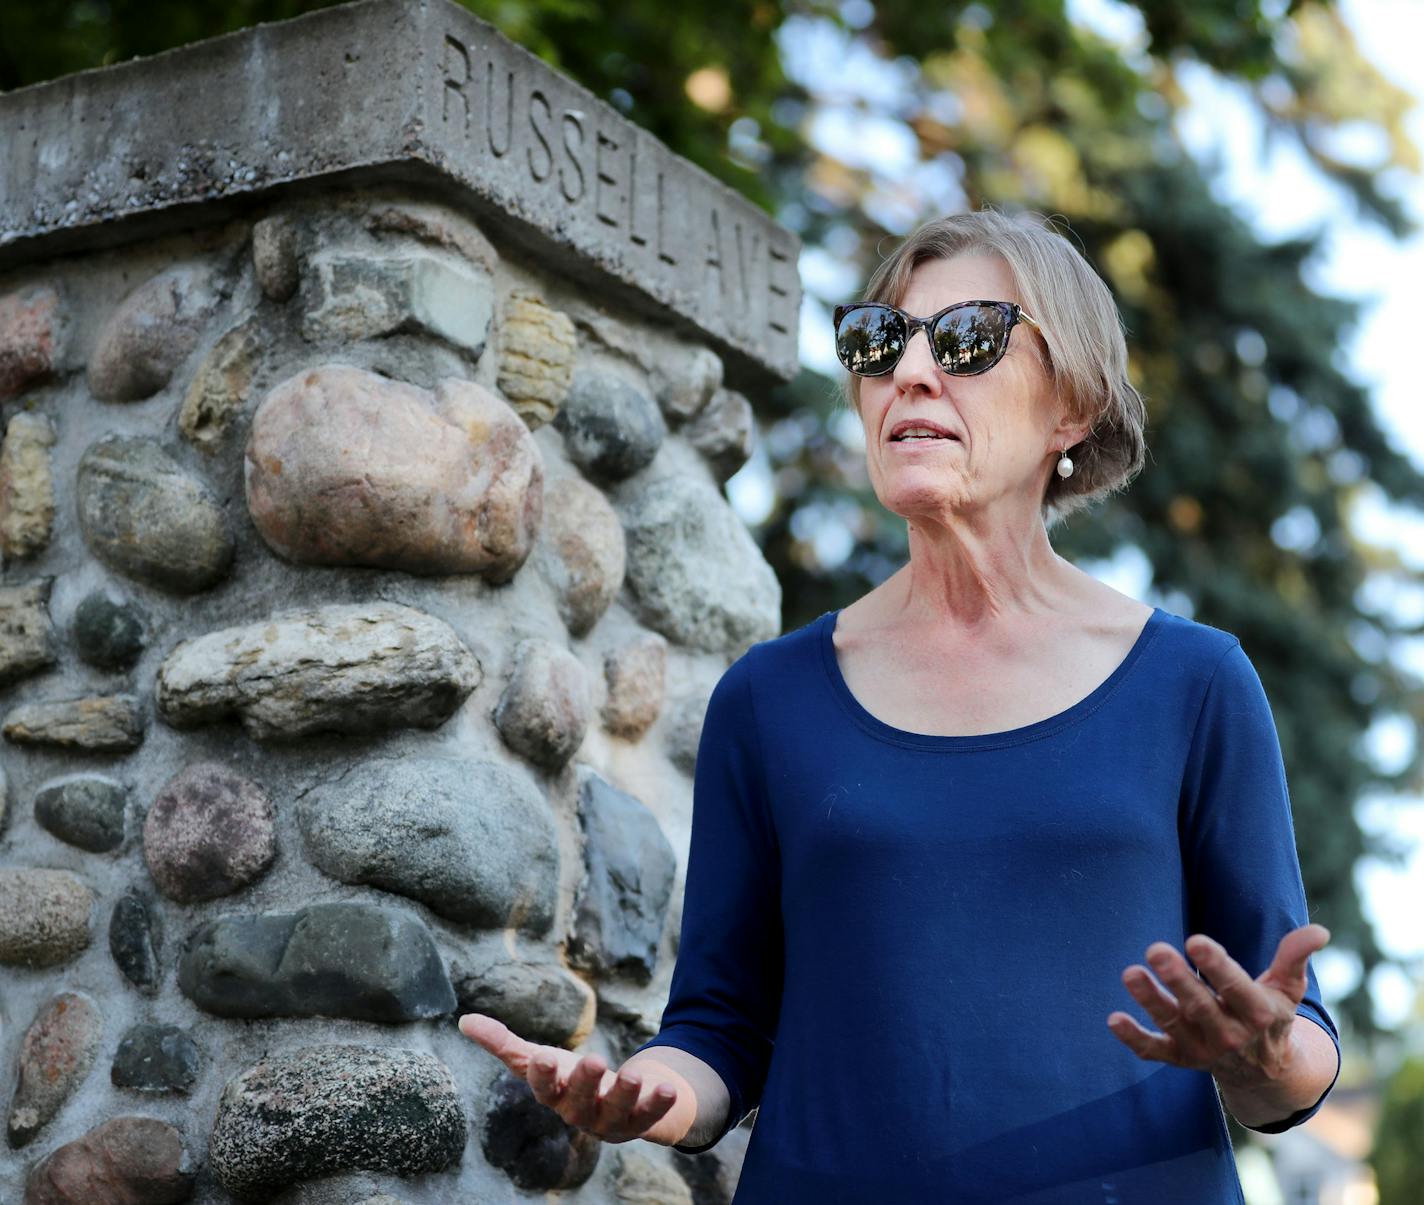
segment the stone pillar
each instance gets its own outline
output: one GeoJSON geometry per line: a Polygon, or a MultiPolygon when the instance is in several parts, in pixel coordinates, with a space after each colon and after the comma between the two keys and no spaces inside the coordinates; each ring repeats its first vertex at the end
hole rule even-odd
{"type": "Polygon", "coordinates": [[[736,1141],[695,1159],[643,1143],[604,1145],[563,1123],[455,1026],[461,1011],[490,1012],[523,1036],[620,1061],[657,1030],[676,949],[698,736],[711,687],[747,646],[780,632],[780,587],[720,488],[749,455],[756,392],[796,371],[797,240],[764,214],[448,0],[366,0],[0,96],[0,1081],[7,1133],[0,1159],[0,1202],[470,1202],[575,1188],[584,1202],[725,1200],[736,1141]]]}

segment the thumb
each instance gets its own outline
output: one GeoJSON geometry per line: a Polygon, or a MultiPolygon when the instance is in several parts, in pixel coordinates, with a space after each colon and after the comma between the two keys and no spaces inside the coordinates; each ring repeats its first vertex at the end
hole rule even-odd
{"type": "Polygon", "coordinates": [[[1299,1003],[1308,985],[1307,968],[1309,957],[1327,944],[1332,936],[1326,927],[1314,922],[1290,931],[1281,940],[1271,965],[1261,978],[1289,995],[1295,1003],[1299,1003]]]}

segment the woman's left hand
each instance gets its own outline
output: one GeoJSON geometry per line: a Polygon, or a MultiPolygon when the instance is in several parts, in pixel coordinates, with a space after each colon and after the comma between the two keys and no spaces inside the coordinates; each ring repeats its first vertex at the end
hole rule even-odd
{"type": "Polygon", "coordinates": [[[1224,1086],[1252,1087],[1282,1078],[1296,1051],[1292,1038],[1296,1010],[1307,988],[1307,958],[1326,945],[1331,936],[1325,927],[1311,922],[1284,935],[1269,968],[1254,980],[1216,941],[1200,933],[1187,938],[1186,950],[1202,973],[1199,979],[1180,952],[1164,941],[1151,944],[1146,958],[1167,992],[1140,963],[1129,966],[1122,975],[1123,983],[1163,1032],[1151,1033],[1122,1011],[1108,1016],[1110,1030],[1140,1057],[1187,1068],[1207,1070],[1224,1086]]]}

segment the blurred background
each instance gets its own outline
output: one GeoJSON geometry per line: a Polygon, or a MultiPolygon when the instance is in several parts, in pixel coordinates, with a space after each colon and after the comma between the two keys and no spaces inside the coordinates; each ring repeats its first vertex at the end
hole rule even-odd
{"type": "MultiPolygon", "coordinates": [[[[1418,352],[1424,341],[1424,169],[1424,0],[803,0],[468,0],[465,5],[769,212],[803,239],[800,377],[753,400],[760,420],[755,455],[725,488],[782,581],[784,631],[859,597],[906,561],[905,526],[869,490],[859,422],[839,404],[829,310],[858,294],[876,264],[922,220],[988,203],[1054,215],[1112,287],[1127,328],[1132,375],[1148,406],[1149,465],[1122,497],[1053,529],[1059,552],[1127,594],[1236,634],[1261,674],[1281,733],[1310,912],[1335,935],[1315,966],[1347,1047],[1340,1083],[1319,1115],[1283,1136],[1231,1129],[1249,1205],[1415,1205],[1424,1200],[1424,760],[1424,425],[1418,352]]],[[[0,92],[325,6],[302,0],[8,0],[0,6],[0,92]]]]}

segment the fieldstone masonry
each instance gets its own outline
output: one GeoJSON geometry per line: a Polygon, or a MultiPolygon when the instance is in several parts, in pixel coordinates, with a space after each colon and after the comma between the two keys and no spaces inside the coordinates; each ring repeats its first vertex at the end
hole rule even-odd
{"type": "Polygon", "coordinates": [[[745,1135],[699,1158],[573,1131],[454,1025],[461,1011],[488,1011],[528,1038],[621,1060],[658,1028],[676,948],[700,722],[713,684],[744,649],[779,632],[780,587],[721,489],[751,453],[756,393],[796,371],[796,239],[766,216],[449,0],[365,0],[0,96],[0,1110],[0,1204],[69,1205],[170,1202],[404,1205],[510,1200],[525,1191],[585,1202],[726,1202],[745,1135]]]}

